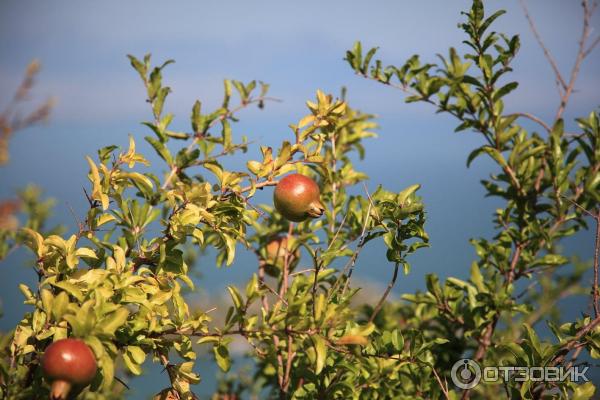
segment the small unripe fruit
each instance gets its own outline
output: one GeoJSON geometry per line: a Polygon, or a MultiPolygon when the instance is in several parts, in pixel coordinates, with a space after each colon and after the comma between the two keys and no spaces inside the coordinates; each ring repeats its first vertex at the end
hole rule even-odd
{"type": "Polygon", "coordinates": [[[68,338],[59,340],[49,345],[44,354],[41,361],[43,373],[47,380],[51,382],[51,389],[50,400],[66,400],[73,386],[84,387],[91,383],[97,372],[97,362],[91,349],[82,341],[78,339],[68,338]]]}
{"type": "Polygon", "coordinates": [[[321,217],[324,211],[324,207],[320,201],[320,191],[318,186],[315,181],[308,177],[300,174],[291,174],[280,180],[275,189],[274,194],[274,203],[275,207],[281,214],[284,217],[290,221],[299,222],[306,220],[308,218],[316,218],[321,217]]]}
{"type": "Polygon", "coordinates": [[[266,246],[266,258],[264,261],[265,271],[270,275],[275,277],[279,275],[280,271],[283,270],[287,255],[288,268],[292,270],[299,260],[300,256],[300,250],[296,248],[294,251],[294,244],[293,240],[288,241],[288,237],[285,236],[281,237],[277,237],[270,241],[266,246]]]}

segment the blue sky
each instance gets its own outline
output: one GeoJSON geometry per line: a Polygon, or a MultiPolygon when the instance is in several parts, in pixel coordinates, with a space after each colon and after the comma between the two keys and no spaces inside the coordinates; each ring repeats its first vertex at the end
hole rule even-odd
{"type": "MultiPolygon", "coordinates": [[[[4,55],[0,64],[0,89],[9,90],[31,57],[41,58],[45,69],[39,84],[40,92],[58,96],[62,100],[53,121],[131,120],[134,116],[145,117],[144,103],[139,101],[142,91],[123,55],[128,53],[139,54],[152,52],[157,59],[174,58],[178,63],[171,67],[168,80],[174,86],[173,103],[175,111],[188,109],[191,102],[199,96],[212,101],[220,92],[221,78],[262,79],[272,84],[274,92],[287,101],[272,111],[280,115],[291,112],[318,88],[335,92],[342,84],[347,85],[360,106],[371,107],[379,113],[399,113],[397,92],[390,95],[379,87],[352,77],[352,72],[340,62],[345,50],[357,39],[381,47],[381,54],[391,62],[399,62],[416,52],[430,59],[449,46],[458,44],[463,37],[456,27],[460,10],[469,6],[467,1],[380,2],[373,6],[350,2],[228,2],[178,2],[176,7],[167,7],[157,2],[139,1],[117,2],[44,2],[7,0],[0,5],[0,54],[4,55]]],[[[523,33],[523,54],[516,64],[517,75],[524,80],[521,92],[512,97],[515,105],[525,105],[531,111],[541,112],[556,102],[550,69],[544,66],[541,51],[534,42],[516,1],[487,1],[488,8],[506,7],[510,12],[499,21],[498,28],[511,33],[523,33]]],[[[575,51],[581,10],[572,2],[546,0],[530,2],[531,12],[562,68],[569,68],[575,51]]],[[[582,71],[579,89],[590,88],[580,93],[575,106],[592,101],[599,77],[591,72],[598,69],[600,63],[597,56],[582,71]]]]}
{"type": "MultiPolygon", "coordinates": [[[[3,0],[0,4],[0,89],[0,105],[15,88],[29,60],[39,58],[43,66],[35,91],[40,100],[50,95],[58,97],[58,104],[48,124],[18,134],[11,143],[11,165],[0,169],[0,198],[9,197],[15,189],[31,182],[42,186],[57,202],[55,221],[74,227],[69,206],[81,217],[86,206],[80,187],[87,185],[85,155],[107,144],[127,145],[127,135],[133,133],[146,155],[152,152],[141,140],[148,132],[138,122],[151,118],[140,81],[124,56],[129,53],[140,56],[150,51],[157,63],[171,57],[177,62],[166,69],[164,81],[174,89],[165,108],[175,113],[178,129],[189,129],[188,117],[193,101],[199,97],[208,108],[220,103],[223,77],[241,80],[261,79],[271,84],[271,94],[284,102],[268,104],[264,111],[246,110],[233,130],[263,144],[276,145],[290,134],[287,125],[298,121],[305,113],[304,101],[313,97],[316,89],[336,93],[345,84],[351,105],[379,116],[379,138],[367,143],[367,158],[359,167],[371,176],[370,188],[382,183],[394,191],[418,182],[428,210],[428,225],[433,245],[414,257],[411,275],[399,279],[394,295],[424,287],[423,275],[431,271],[465,277],[475,254],[467,242],[471,236],[491,236],[491,214],[498,204],[496,200],[483,198],[479,180],[492,171],[490,162],[476,161],[468,171],[465,166],[466,155],[481,142],[475,134],[453,134],[454,121],[446,116],[434,114],[428,106],[403,104],[401,93],[355,76],[343,60],[345,51],[358,39],[366,46],[380,46],[380,56],[388,63],[400,63],[415,52],[430,62],[452,45],[461,48],[462,35],[456,26],[469,1],[383,1],[370,3],[353,1],[254,2],[192,1],[164,2],[153,1],[43,2],[28,0],[3,0]]],[[[488,9],[506,8],[509,12],[499,20],[495,30],[521,35],[523,49],[515,63],[513,79],[521,81],[521,86],[507,98],[507,109],[531,112],[549,120],[559,103],[553,77],[516,1],[485,1],[488,9]]],[[[539,0],[527,2],[540,32],[566,75],[575,55],[580,27],[581,11],[577,1],[539,0]]],[[[33,272],[23,267],[23,254],[17,253],[0,266],[0,285],[5,316],[0,321],[2,330],[13,325],[25,309],[20,303],[16,282],[33,280],[33,272]]],[[[566,118],[585,115],[600,104],[600,52],[593,53],[584,65],[566,118]]],[[[252,257],[244,253],[232,268],[218,271],[208,259],[199,263],[207,285],[219,289],[229,282],[242,283],[254,266],[252,257]]],[[[358,263],[356,275],[382,285],[391,272],[379,247],[368,249],[358,263]]],[[[593,242],[591,234],[583,234],[567,243],[569,251],[590,259],[593,242]]],[[[592,22],[596,34],[600,33],[600,19],[597,15],[592,22]]],[[[256,157],[258,149],[254,146],[247,157],[256,157]]],[[[574,313],[585,303],[579,302],[570,310],[574,313]]],[[[232,162],[241,164],[246,160],[240,157],[232,162]]],[[[261,199],[268,202],[270,192],[261,199]]]]}

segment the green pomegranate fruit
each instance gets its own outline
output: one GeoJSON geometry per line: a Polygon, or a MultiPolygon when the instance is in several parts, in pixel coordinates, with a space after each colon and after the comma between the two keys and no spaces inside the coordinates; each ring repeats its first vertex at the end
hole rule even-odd
{"type": "Polygon", "coordinates": [[[308,218],[316,218],[321,217],[324,211],[324,207],[320,201],[320,191],[318,186],[315,181],[308,177],[300,174],[291,174],[280,180],[275,189],[274,194],[274,205],[281,215],[290,221],[299,222],[306,220],[308,218]]]}
{"type": "Polygon", "coordinates": [[[69,338],[59,340],[49,345],[44,354],[41,361],[43,373],[47,380],[51,382],[51,389],[50,400],[65,400],[74,386],[79,388],[87,386],[92,381],[96,374],[97,370],[97,362],[91,349],[82,341],[78,339],[69,338]]]}

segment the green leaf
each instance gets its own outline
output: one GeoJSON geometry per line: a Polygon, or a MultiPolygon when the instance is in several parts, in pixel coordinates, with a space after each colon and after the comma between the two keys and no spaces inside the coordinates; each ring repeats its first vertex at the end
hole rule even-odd
{"type": "Polygon", "coordinates": [[[127,346],[127,350],[126,350],[132,360],[137,364],[143,364],[145,360],[146,356],[145,352],[138,346],[127,346]]]}
{"type": "Polygon", "coordinates": [[[483,148],[481,147],[471,151],[471,152],[467,158],[466,164],[467,168],[469,168],[471,163],[481,154],[484,152],[483,148]]]}
{"type": "Polygon", "coordinates": [[[243,301],[242,297],[236,287],[230,286],[228,286],[227,289],[229,292],[235,307],[239,310],[243,308],[243,301]]]}
{"type": "Polygon", "coordinates": [[[420,184],[416,184],[408,187],[398,194],[398,202],[400,206],[404,206],[404,204],[408,198],[418,190],[421,186],[420,184]]]}
{"type": "Polygon", "coordinates": [[[232,92],[231,81],[225,78],[224,83],[224,97],[222,105],[223,108],[227,109],[229,104],[230,97],[232,92]]]}
{"type": "Polygon", "coordinates": [[[402,334],[398,329],[394,329],[391,334],[391,342],[393,346],[396,351],[402,351],[404,347],[404,339],[402,334]]]}
{"type": "Polygon", "coordinates": [[[101,375],[102,373],[103,381],[102,386],[106,389],[111,388],[113,382],[114,376],[114,369],[115,371],[114,360],[106,352],[103,357],[101,357],[99,361],[101,375]]]}
{"type": "Polygon", "coordinates": [[[257,274],[253,274],[251,279],[248,282],[245,289],[246,296],[249,301],[258,293],[259,287],[259,283],[258,279],[257,274]]]}
{"type": "Polygon", "coordinates": [[[492,147],[488,146],[483,146],[482,148],[484,152],[491,156],[501,167],[503,167],[507,165],[506,161],[501,153],[496,149],[492,147]]]}
{"type": "Polygon", "coordinates": [[[133,68],[137,71],[143,81],[146,81],[147,70],[145,64],[141,62],[135,57],[132,55],[127,55],[133,68]]]}
{"type": "Polygon", "coordinates": [[[483,282],[483,277],[480,271],[478,264],[474,261],[471,266],[471,280],[475,285],[480,292],[486,292],[484,283],[483,282]]]}
{"type": "Polygon", "coordinates": [[[193,132],[196,133],[203,133],[204,127],[204,119],[201,115],[201,102],[197,100],[194,104],[192,108],[191,120],[193,132]]]}
{"type": "Polygon", "coordinates": [[[586,383],[576,386],[576,387],[573,394],[571,398],[571,400],[586,400],[591,399],[595,392],[595,387],[593,383],[591,382],[586,382],[586,383]]]}
{"type": "Polygon", "coordinates": [[[531,326],[525,323],[523,326],[524,327],[527,334],[527,338],[532,347],[536,352],[538,356],[541,354],[541,344],[538,337],[536,332],[535,332],[531,326]]]}
{"type": "Polygon", "coordinates": [[[219,336],[205,336],[203,337],[202,337],[196,342],[197,344],[214,343],[218,343],[221,339],[221,337],[219,336]]]}
{"type": "Polygon", "coordinates": [[[76,298],[79,302],[83,302],[84,296],[80,289],[75,285],[71,283],[65,281],[62,281],[58,282],[51,282],[52,285],[61,289],[62,289],[72,296],[76,298]]]}
{"type": "Polygon", "coordinates": [[[19,284],[19,288],[22,293],[26,299],[26,300],[30,300],[35,298],[32,291],[31,290],[27,285],[23,284],[19,284]]]}
{"type": "Polygon", "coordinates": [[[116,330],[120,327],[124,325],[129,315],[129,311],[124,307],[120,307],[114,312],[110,314],[106,317],[102,319],[99,325],[101,332],[108,335],[113,336],[116,330]]]}
{"type": "Polygon", "coordinates": [[[506,13],[506,11],[504,10],[499,10],[486,19],[481,25],[478,30],[478,35],[481,37],[485,31],[493,22],[495,20],[500,16],[506,13]]]}
{"type": "MultiPolygon", "coordinates": [[[[200,382],[200,378],[198,374],[193,372],[194,361],[188,361],[180,364],[177,368],[177,375],[180,377],[185,379],[185,384],[188,388],[190,384],[196,384],[200,382]]],[[[182,382],[180,379],[177,384],[181,386],[182,382]]]]}
{"type": "Polygon", "coordinates": [[[227,119],[223,119],[221,123],[222,123],[222,133],[223,145],[224,149],[228,149],[231,147],[232,143],[232,137],[231,126],[228,120],[227,119]]]}
{"type": "Polygon", "coordinates": [[[158,155],[170,165],[174,162],[172,156],[167,148],[164,144],[164,143],[150,136],[146,136],[145,139],[154,149],[158,155]]]}
{"type": "Polygon", "coordinates": [[[122,355],[123,360],[127,368],[132,374],[137,375],[141,375],[142,371],[142,370],[141,366],[137,363],[135,361],[132,357],[133,356],[129,351],[125,351],[122,355]]]}
{"type": "Polygon", "coordinates": [[[362,49],[360,41],[355,41],[352,51],[348,51],[347,54],[346,59],[354,70],[359,73],[362,66],[362,49]]]}
{"type": "Polygon", "coordinates": [[[22,228],[21,231],[26,234],[28,239],[26,242],[27,246],[32,250],[35,251],[38,257],[42,257],[46,251],[46,247],[44,243],[44,239],[42,235],[36,231],[28,228],[22,228]]]}
{"type": "Polygon", "coordinates": [[[152,106],[155,117],[158,118],[162,115],[163,107],[166,98],[171,91],[172,90],[168,87],[160,87],[157,92],[154,100],[152,106]]]}
{"type": "Polygon", "coordinates": [[[169,130],[166,130],[165,133],[168,137],[181,140],[186,140],[190,138],[191,136],[190,134],[183,132],[177,132],[169,130]]]}
{"type": "Polygon", "coordinates": [[[97,359],[99,359],[103,357],[105,353],[104,347],[101,342],[97,337],[93,336],[88,336],[84,340],[88,346],[92,349],[97,359]]]}
{"type": "Polygon", "coordinates": [[[68,251],[66,241],[61,237],[57,235],[49,235],[44,241],[44,243],[50,246],[54,247],[60,251],[62,255],[66,255],[68,251]]]}
{"type": "Polygon", "coordinates": [[[566,257],[558,254],[548,254],[536,260],[531,264],[531,267],[543,265],[541,266],[566,265],[570,260],[566,257]]]}
{"type": "Polygon", "coordinates": [[[89,258],[96,259],[98,258],[96,254],[93,250],[88,248],[82,247],[83,248],[78,248],[75,253],[76,256],[79,257],[89,258]]]}
{"type": "Polygon", "coordinates": [[[461,77],[463,82],[476,86],[480,88],[484,88],[484,85],[476,78],[472,76],[468,75],[464,75],[461,77]]]}
{"type": "Polygon", "coordinates": [[[361,72],[366,75],[367,74],[369,65],[372,58],[374,56],[378,49],[377,47],[374,47],[369,50],[365,56],[361,69],[361,72]]]}
{"type": "Polygon", "coordinates": [[[493,101],[495,102],[497,101],[514,90],[518,87],[518,82],[510,82],[496,91],[495,92],[492,97],[493,101]]]}
{"type": "Polygon", "coordinates": [[[225,345],[221,344],[213,347],[213,351],[218,367],[224,372],[228,372],[231,366],[231,362],[228,349],[225,345]]]}
{"type": "Polygon", "coordinates": [[[62,291],[57,295],[55,296],[52,302],[52,307],[51,311],[53,316],[56,321],[61,321],[62,317],[66,311],[69,304],[69,298],[67,292],[62,291]]]}
{"type": "Polygon", "coordinates": [[[315,372],[318,376],[324,368],[327,355],[327,350],[326,343],[325,339],[321,336],[317,334],[310,336],[313,342],[316,354],[315,372]]]}
{"type": "Polygon", "coordinates": [[[226,265],[228,266],[232,264],[235,258],[235,254],[236,240],[232,237],[228,235],[223,234],[222,236],[224,240],[225,244],[226,258],[226,265]]]}
{"type": "Polygon", "coordinates": [[[50,314],[52,310],[52,306],[54,298],[54,297],[51,291],[47,289],[41,289],[39,293],[42,301],[42,305],[43,309],[46,313],[50,314]]]}

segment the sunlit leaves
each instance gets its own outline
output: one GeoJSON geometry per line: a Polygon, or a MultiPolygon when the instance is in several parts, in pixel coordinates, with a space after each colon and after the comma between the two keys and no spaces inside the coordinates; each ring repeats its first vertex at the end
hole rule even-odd
{"type": "MultiPolygon", "coordinates": [[[[520,41],[491,31],[492,24],[503,12],[486,15],[482,1],[475,0],[462,27],[466,34],[467,55],[452,47],[436,64],[424,63],[415,55],[399,66],[386,66],[375,58],[377,47],[364,51],[359,41],[345,56],[355,73],[408,92],[407,102],[426,102],[458,119],[457,131],[470,130],[480,133],[483,142],[467,157],[468,166],[480,155],[486,155],[499,170],[483,182],[487,195],[499,196],[507,203],[493,215],[498,232],[492,239],[472,239],[477,257],[466,276],[443,279],[427,273],[424,292],[403,295],[403,303],[381,301],[381,309],[354,306],[362,294],[351,273],[372,263],[361,250],[379,239],[392,266],[409,269],[409,255],[430,244],[425,228],[425,208],[416,183],[394,193],[380,186],[372,193],[355,161],[365,155],[364,140],[375,136],[373,117],[349,107],[343,90],[340,99],[319,90],[278,145],[250,147],[248,138],[236,136],[237,113],[252,104],[263,108],[269,86],[261,82],[224,81],[222,102],[212,110],[198,100],[192,106],[187,131],[174,130],[174,115],[164,111],[170,88],[163,85],[162,72],[171,61],[154,67],[148,54],[141,60],[129,56],[132,65],[142,79],[153,118],[144,124],[153,134],[145,138],[165,167],[159,177],[142,170],[148,162],[130,135],[127,151],[112,145],[99,149],[97,159],[87,158],[89,168],[88,213],[72,236],[43,232],[32,224],[16,232],[34,254],[39,287],[20,285],[25,303],[32,309],[18,325],[7,347],[21,377],[26,365],[35,365],[48,342],[69,336],[83,337],[93,350],[101,367],[97,379],[90,388],[98,397],[117,386],[115,375],[122,370],[134,375],[143,374],[143,363],[150,359],[163,365],[168,387],[158,397],[194,399],[191,386],[201,381],[194,369],[196,343],[211,347],[218,368],[229,372],[236,356],[231,338],[240,337],[249,344],[256,359],[256,381],[261,390],[285,391],[293,398],[442,398],[441,382],[447,380],[448,365],[484,345],[489,346],[485,361],[504,363],[511,361],[528,364],[549,362],[558,350],[536,333],[533,306],[518,301],[524,295],[534,305],[548,306],[545,296],[556,298],[577,289],[582,273],[566,274],[555,283],[539,272],[554,270],[572,261],[559,253],[555,242],[585,226],[581,209],[573,210],[572,201],[592,210],[598,203],[599,122],[597,112],[578,120],[582,133],[575,136],[566,133],[563,121],[553,124],[547,135],[530,133],[519,124],[519,115],[505,113],[504,105],[519,83],[504,80],[520,41]],[[232,265],[242,246],[258,255],[258,268],[244,286],[223,285],[227,306],[216,304],[215,322],[186,295],[198,285],[192,272],[197,255],[210,248],[208,264],[232,265]],[[291,226],[268,205],[255,205],[255,195],[292,171],[312,176],[319,184],[325,209],[324,217],[291,226]],[[287,236],[290,246],[269,279],[267,243],[287,236]],[[223,157],[250,151],[243,170],[237,170],[223,157]],[[527,287],[521,295],[516,280],[534,276],[541,289],[527,287]],[[498,331],[487,339],[483,334],[497,325],[498,331]]],[[[583,322],[549,325],[561,345],[575,337],[583,322]]],[[[600,355],[595,331],[577,339],[596,356],[600,355]]],[[[581,398],[591,397],[592,389],[584,385],[569,390],[581,398]]],[[[509,387],[514,392],[526,393],[531,386],[509,387]]],[[[34,385],[42,388],[40,376],[33,374],[34,385]]],[[[7,366],[2,363],[3,379],[8,379],[7,366]]]]}

